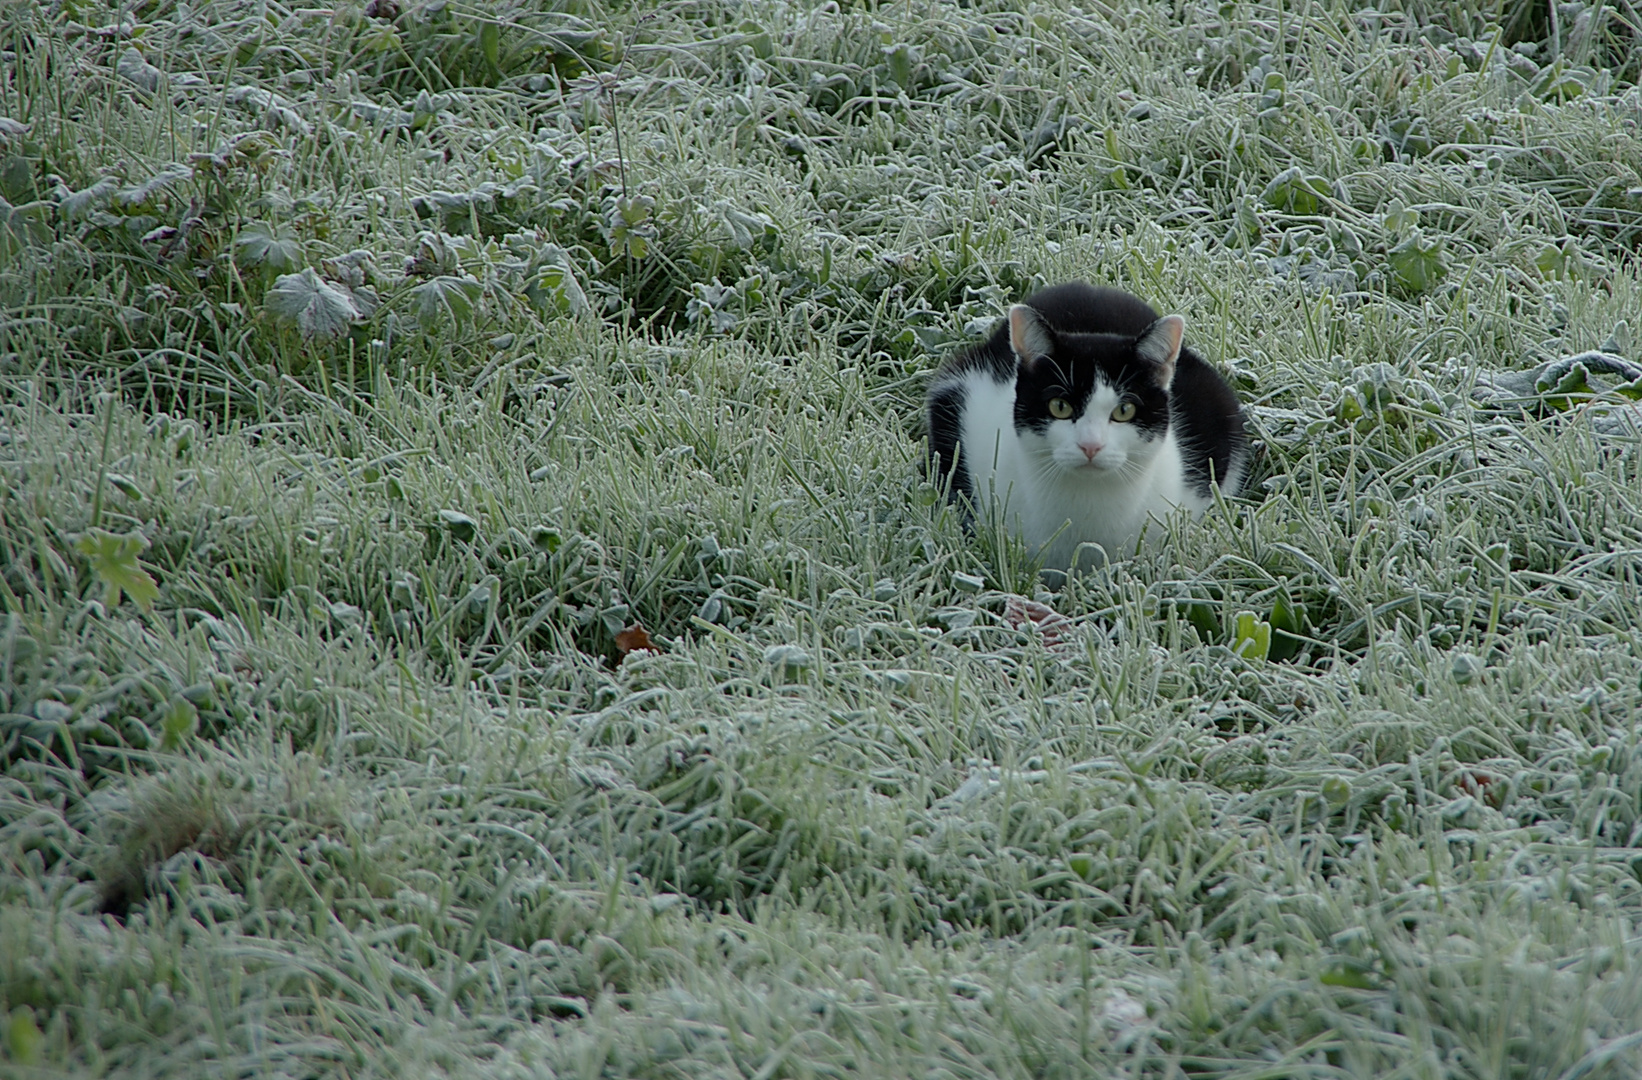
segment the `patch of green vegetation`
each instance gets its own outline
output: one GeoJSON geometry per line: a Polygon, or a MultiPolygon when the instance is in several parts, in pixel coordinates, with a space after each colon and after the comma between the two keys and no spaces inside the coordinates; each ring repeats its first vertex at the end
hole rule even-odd
{"type": "Polygon", "coordinates": [[[1642,324],[1636,26],[1622,4],[1107,5],[705,3],[615,9],[542,0],[496,5],[384,0],[322,8],[81,1],[0,10],[0,1019],[3,1068],[76,1074],[819,1075],[1627,1075],[1639,1069],[1642,837],[1639,365],[1628,327],[1642,324]],[[1187,318],[1190,338],[1239,388],[1259,451],[1247,492],[1101,569],[1050,581],[1008,535],[968,534],[921,473],[920,408],[926,373],[1036,286],[1076,277],[1119,285],[1187,318]]]}

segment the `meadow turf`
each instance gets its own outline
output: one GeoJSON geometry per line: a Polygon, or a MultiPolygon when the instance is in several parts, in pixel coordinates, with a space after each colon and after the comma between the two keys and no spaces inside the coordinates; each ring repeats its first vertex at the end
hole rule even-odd
{"type": "Polygon", "coordinates": [[[1642,1064],[1642,271],[1642,98],[1632,3],[1256,3],[599,1],[58,2],[0,7],[0,1076],[1633,1078],[1642,1064]],[[1072,579],[1043,574],[1009,537],[967,534],[922,474],[921,392],[931,369],[1033,288],[1075,277],[1122,286],[1188,319],[1188,340],[1239,389],[1259,453],[1246,494],[1072,579]]]}

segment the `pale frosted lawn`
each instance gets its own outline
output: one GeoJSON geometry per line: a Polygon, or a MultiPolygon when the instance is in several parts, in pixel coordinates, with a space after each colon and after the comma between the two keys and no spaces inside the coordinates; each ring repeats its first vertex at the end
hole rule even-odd
{"type": "Polygon", "coordinates": [[[609,9],[586,3],[115,6],[67,1],[0,10],[0,598],[0,1071],[9,1076],[1303,1077],[1630,1077],[1642,1069],[1642,752],[1639,237],[1642,102],[1630,6],[1427,4],[1380,16],[1341,5],[794,4],[721,0],[609,9]],[[919,405],[927,371],[1034,286],[1077,276],[1121,285],[1187,317],[1189,338],[1239,386],[1262,454],[1247,496],[1098,572],[1047,583],[1006,538],[966,535],[922,478],[919,405]],[[1047,603],[1070,621],[1032,627],[1020,598],[1047,603]]]}

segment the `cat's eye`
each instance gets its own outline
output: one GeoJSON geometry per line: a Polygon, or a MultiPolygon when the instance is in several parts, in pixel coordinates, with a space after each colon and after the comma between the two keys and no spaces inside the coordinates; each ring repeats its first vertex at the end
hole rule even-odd
{"type": "Polygon", "coordinates": [[[1073,407],[1066,399],[1057,397],[1050,400],[1048,406],[1051,416],[1057,419],[1069,419],[1073,414],[1073,407]]]}
{"type": "Polygon", "coordinates": [[[1135,404],[1129,401],[1125,401],[1118,405],[1111,413],[1111,418],[1114,422],[1125,423],[1133,420],[1137,411],[1135,404]]]}

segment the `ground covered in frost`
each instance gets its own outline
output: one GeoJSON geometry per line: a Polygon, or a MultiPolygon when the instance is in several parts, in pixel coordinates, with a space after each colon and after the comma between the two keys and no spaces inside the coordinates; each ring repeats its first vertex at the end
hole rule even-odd
{"type": "Polygon", "coordinates": [[[1631,5],[1406,3],[1380,14],[1325,0],[1289,4],[1000,0],[859,3],[342,0],[333,6],[61,0],[0,9],[0,1058],[11,1076],[990,1077],[1626,1077],[1642,1069],[1642,457],[1634,402],[1641,394],[1642,95],[1631,5]],[[967,535],[921,475],[920,397],[929,370],[1032,288],[1076,276],[1121,285],[1188,319],[1188,336],[1240,389],[1261,454],[1246,496],[1072,580],[1043,576],[1007,538],[967,535]]]}

